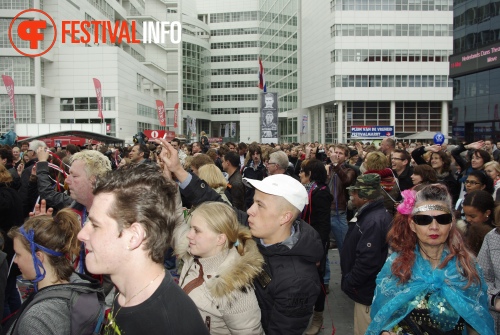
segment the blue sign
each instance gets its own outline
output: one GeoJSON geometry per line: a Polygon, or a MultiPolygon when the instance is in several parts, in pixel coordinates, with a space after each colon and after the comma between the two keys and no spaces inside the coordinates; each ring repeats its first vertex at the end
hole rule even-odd
{"type": "Polygon", "coordinates": [[[391,137],[394,136],[394,126],[351,126],[351,138],[368,138],[372,139],[377,138],[391,137]]]}
{"type": "Polygon", "coordinates": [[[433,139],[434,143],[438,145],[442,145],[443,144],[445,140],[445,136],[441,133],[440,132],[436,133],[433,139]]]}

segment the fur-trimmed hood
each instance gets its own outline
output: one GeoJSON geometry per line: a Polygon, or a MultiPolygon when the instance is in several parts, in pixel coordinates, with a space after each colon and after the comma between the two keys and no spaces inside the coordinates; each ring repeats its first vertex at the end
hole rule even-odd
{"type": "MultiPolygon", "coordinates": [[[[228,250],[226,249],[220,254],[214,256],[220,261],[216,266],[208,268],[204,268],[204,279],[206,287],[210,295],[215,299],[226,298],[230,301],[234,293],[253,287],[253,280],[262,270],[264,260],[257,247],[256,243],[252,238],[240,243],[244,243],[244,254],[240,255],[235,247],[228,250]]],[[[175,254],[184,261],[180,277],[180,283],[185,285],[183,278],[188,274],[190,267],[194,265],[194,256],[189,253],[189,243],[186,236],[189,231],[189,225],[185,224],[177,228],[174,233],[175,239],[175,254]]],[[[202,265],[204,260],[201,260],[202,265]]]]}

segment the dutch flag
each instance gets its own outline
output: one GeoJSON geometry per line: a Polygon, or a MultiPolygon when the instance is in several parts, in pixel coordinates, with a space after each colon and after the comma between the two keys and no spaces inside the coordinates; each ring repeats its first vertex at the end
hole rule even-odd
{"type": "Polygon", "coordinates": [[[267,91],[266,83],[264,77],[264,69],[263,67],[261,58],[259,56],[259,88],[262,89],[265,94],[267,91]]]}

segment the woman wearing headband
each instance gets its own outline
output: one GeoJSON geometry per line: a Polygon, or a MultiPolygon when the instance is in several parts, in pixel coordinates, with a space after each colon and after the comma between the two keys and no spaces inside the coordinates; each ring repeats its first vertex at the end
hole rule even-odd
{"type": "MultiPolygon", "coordinates": [[[[71,316],[70,309],[72,301],[59,297],[54,297],[58,290],[71,290],[79,293],[89,293],[98,302],[97,297],[102,295],[102,289],[97,281],[74,272],[70,259],[79,254],[80,246],[77,236],[80,229],[80,222],[78,216],[69,209],[63,209],[53,217],[45,215],[31,217],[20,227],[13,227],[7,235],[13,239],[16,255],[14,261],[21,271],[23,279],[30,281],[34,286],[35,291],[31,294],[11,321],[7,334],[57,334],[66,335],[71,333],[71,316]]],[[[88,320],[91,327],[90,335],[94,329],[98,315],[91,315],[88,320]]]]}
{"type": "Polygon", "coordinates": [[[452,200],[445,186],[440,184],[431,184],[416,192],[409,190],[403,192],[404,202],[400,204],[391,229],[388,234],[389,243],[394,252],[388,259],[377,278],[377,286],[371,310],[372,321],[366,333],[368,335],[422,334],[463,334],[466,327],[471,328],[483,335],[494,335],[493,321],[488,310],[487,286],[470,251],[464,247],[462,236],[455,226],[454,218],[452,214],[452,200]]]}
{"type": "Polygon", "coordinates": [[[183,289],[196,304],[211,334],[263,334],[261,323],[261,312],[253,288],[253,279],[262,272],[263,259],[248,228],[240,225],[232,208],[224,203],[214,202],[208,202],[201,205],[193,211],[189,226],[184,224],[175,233],[175,252],[184,262],[180,276],[179,283],[183,289]]]}

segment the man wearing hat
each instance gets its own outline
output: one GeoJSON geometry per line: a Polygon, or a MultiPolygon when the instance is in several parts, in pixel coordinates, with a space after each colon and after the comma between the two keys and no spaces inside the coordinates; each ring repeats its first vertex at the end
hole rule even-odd
{"type": "MultiPolygon", "coordinates": [[[[320,292],[320,280],[316,266],[323,254],[323,248],[319,234],[308,224],[299,217],[308,201],[308,193],[300,182],[285,174],[276,174],[261,180],[242,178],[247,187],[255,188],[253,203],[246,213],[235,209],[239,222],[248,226],[265,260],[263,271],[255,281],[255,290],[261,312],[261,323],[266,334],[303,334],[307,327],[317,298],[320,292]]],[[[178,180],[181,193],[194,206],[206,201],[220,201],[220,196],[195,175],[188,174],[181,166],[175,151],[166,140],[160,139],[158,141],[169,153],[160,155],[165,168],[174,173],[178,180]]]]}
{"type": "Polygon", "coordinates": [[[348,187],[351,201],[358,211],[350,222],[341,253],[340,262],[342,274],[341,289],[355,302],[354,311],[354,335],[361,335],[365,333],[370,321],[370,308],[373,298],[376,285],[376,276],[382,268],[388,255],[388,246],[386,239],[391,223],[392,217],[386,210],[383,203],[383,197],[381,193],[380,178],[378,174],[369,173],[358,177],[354,186],[348,187]]]}

